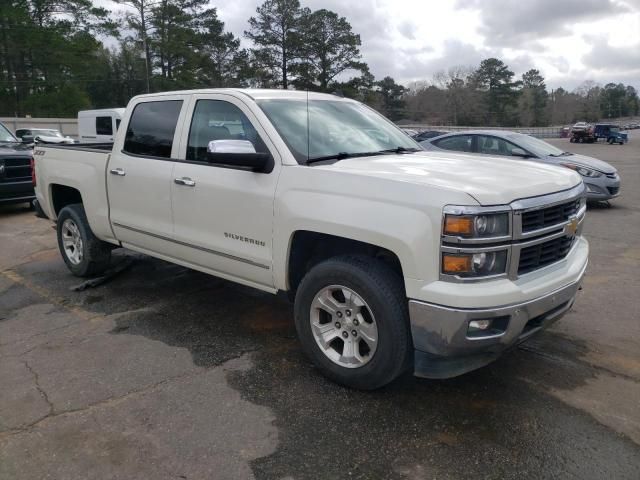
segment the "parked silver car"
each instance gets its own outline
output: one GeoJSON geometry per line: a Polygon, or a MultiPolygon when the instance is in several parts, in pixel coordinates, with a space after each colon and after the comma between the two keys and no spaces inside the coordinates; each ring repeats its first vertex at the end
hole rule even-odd
{"type": "Polygon", "coordinates": [[[620,193],[620,178],[616,169],[606,162],[590,157],[564,151],[546,142],[528,135],[508,131],[486,130],[473,130],[446,134],[420,142],[425,150],[444,150],[466,152],[477,154],[500,156],[510,156],[520,160],[522,159],[557,165],[572,169],[581,175],[587,188],[587,200],[592,201],[605,201],[617,197],[620,193]]]}

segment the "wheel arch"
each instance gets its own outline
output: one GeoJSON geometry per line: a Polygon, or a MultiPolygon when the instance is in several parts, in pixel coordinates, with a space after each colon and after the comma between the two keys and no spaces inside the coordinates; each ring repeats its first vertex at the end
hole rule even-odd
{"type": "Polygon", "coordinates": [[[286,288],[290,295],[294,295],[304,275],[314,266],[323,261],[336,256],[350,254],[367,256],[381,261],[386,264],[397,274],[404,285],[404,274],[402,264],[397,254],[386,247],[347,237],[307,230],[297,230],[291,233],[286,260],[286,288]]]}
{"type": "Polygon", "coordinates": [[[69,205],[79,203],[84,204],[81,192],[77,188],[62,184],[52,183],[49,187],[51,207],[53,213],[56,218],[58,217],[60,211],[65,207],[69,205]]]}

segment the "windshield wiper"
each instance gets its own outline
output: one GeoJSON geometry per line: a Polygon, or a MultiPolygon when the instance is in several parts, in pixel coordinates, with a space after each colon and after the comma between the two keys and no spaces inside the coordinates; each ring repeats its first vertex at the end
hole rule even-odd
{"type": "Polygon", "coordinates": [[[341,160],[351,158],[361,157],[399,153],[410,153],[420,151],[420,149],[414,148],[408,148],[399,146],[395,148],[369,152],[354,152],[356,153],[340,152],[335,154],[317,157],[309,158],[306,162],[306,164],[310,164],[327,160],[341,160]]]}
{"type": "Polygon", "coordinates": [[[370,156],[377,155],[382,155],[388,152],[382,151],[375,151],[373,152],[354,152],[356,153],[340,152],[335,154],[317,157],[310,158],[306,161],[306,165],[327,160],[341,160],[351,158],[370,156]]]}
{"type": "Polygon", "coordinates": [[[420,149],[416,148],[408,148],[400,146],[398,146],[398,147],[390,149],[381,150],[380,152],[389,153],[410,153],[420,151],[420,149]]]}

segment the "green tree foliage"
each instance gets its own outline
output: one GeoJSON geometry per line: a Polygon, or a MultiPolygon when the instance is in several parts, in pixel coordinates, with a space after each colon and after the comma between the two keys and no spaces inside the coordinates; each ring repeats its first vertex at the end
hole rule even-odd
{"type": "Polygon", "coordinates": [[[486,92],[484,99],[486,107],[486,123],[489,125],[496,125],[507,124],[512,121],[519,94],[520,81],[513,81],[514,74],[501,60],[494,58],[490,58],[482,61],[478,70],[474,73],[472,81],[477,89],[486,92]]]}
{"type": "Polygon", "coordinates": [[[360,36],[354,33],[350,24],[346,19],[329,10],[322,9],[303,15],[300,20],[302,27],[299,34],[301,57],[301,61],[298,66],[299,78],[296,87],[311,88],[317,86],[320,91],[329,91],[331,84],[339,75],[348,70],[365,71],[367,65],[360,61],[361,57],[359,49],[361,43],[360,36]]]}
{"type": "Polygon", "coordinates": [[[90,0],[5,0],[0,3],[0,109],[3,113],[16,115],[37,114],[76,115],[77,107],[89,104],[86,85],[97,80],[95,73],[100,67],[98,52],[103,48],[93,35],[98,32],[113,32],[104,9],[95,8],[90,0]]]}
{"type": "Polygon", "coordinates": [[[256,17],[249,18],[249,30],[245,32],[245,36],[253,42],[253,59],[262,70],[265,82],[280,86],[284,89],[288,88],[293,73],[292,68],[303,56],[303,46],[301,29],[304,17],[310,14],[310,10],[301,8],[298,0],[267,0],[256,9],[256,17]]]}
{"type": "Polygon", "coordinates": [[[388,76],[375,83],[375,88],[379,94],[380,101],[373,105],[384,114],[384,115],[393,120],[401,119],[406,116],[405,111],[404,95],[406,90],[404,86],[397,84],[393,78],[388,76]]]}
{"type": "Polygon", "coordinates": [[[546,90],[545,80],[538,70],[532,69],[522,74],[522,90],[520,98],[520,123],[524,126],[542,126],[547,124],[547,112],[546,108],[547,104],[548,94],[546,90]]]}

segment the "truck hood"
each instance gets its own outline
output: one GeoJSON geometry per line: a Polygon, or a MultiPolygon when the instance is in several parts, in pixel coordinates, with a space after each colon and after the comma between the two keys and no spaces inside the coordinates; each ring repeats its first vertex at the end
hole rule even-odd
{"type": "Polygon", "coordinates": [[[11,156],[21,156],[28,157],[32,155],[32,148],[29,146],[18,142],[14,143],[0,143],[0,160],[4,157],[11,156]]]}
{"type": "Polygon", "coordinates": [[[595,158],[583,155],[577,154],[568,155],[559,157],[554,157],[554,160],[561,162],[573,163],[587,167],[597,170],[606,174],[611,174],[616,172],[615,168],[606,162],[595,158]]]}
{"type": "Polygon", "coordinates": [[[342,160],[329,165],[319,165],[311,167],[384,178],[404,182],[427,185],[464,192],[470,195],[482,205],[497,205],[506,204],[518,199],[542,195],[569,189],[581,183],[581,179],[578,174],[567,168],[530,162],[460,153],[422,151],[417,153],[362,157],[342,160]]]}

